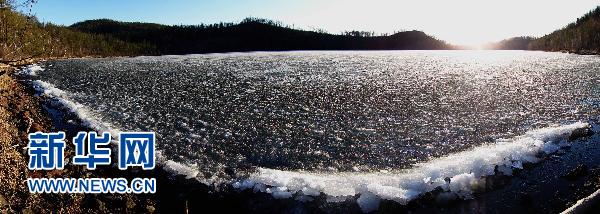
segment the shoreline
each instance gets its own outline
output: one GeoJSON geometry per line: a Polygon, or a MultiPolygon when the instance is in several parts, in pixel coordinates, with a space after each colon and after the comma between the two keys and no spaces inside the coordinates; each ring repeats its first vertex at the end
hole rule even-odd
{"type": "MultiPolygon", "coordinates": [[[[4,66],[0,74],[0,170],[0,180],[10,181],[2,184],[0,191],[1,210],[8,212],[23,212],[39,210],[43,207],[54,207],[53,204],[58,201],[71,201],[70,205],[75,205],[81,202],[80,198],[67,196],[65,197],[59,196],[55,199],[48,199],[40,195],[33,195],[28,193],[23,181],[28,177],[52,177],[56,172],[47,172],[43,171],[37,172],[28,171],[26,160],[27,155],[26,151],[28,131],[50,131],[52,128],[48,117],[42,110],[37,100],[32,96],[32,89],[24,86],[12,76],[16,69],[14,66],[4,66]]],[[[69,212],[77,211],[73,206],[67,206],[64,211],[69,212]]],[[[72,170],[65,173],[71,174],[72,170]]]]}
{"type": "MultiPolygon", "coordinates": [[[[64,170],[42,171],[30,171],[27,167],[27,133],[38,131],[46,132],[51,131],[64,131],[66,135],[65,141],[67,146],[65,150],[65,155],[68,159],[72,154],[74,149],[70,140],[80,131],[95,131],[80,124],[80,120],[75,114],[68,112],[60,112],[61,127],[54,123],[57,118],[53,118],[50,111],[55,110],[44,106],[44,99],[38,96],[34,96],[36,92],[33,87],[20,80],[15,76],[19,67],[52,59],[40,59],[36,61],[2,67],[0,74],[0,180],[11,180],[10,187],[0,186],[0,212],[46,213],[50,210],[67,213],[140,213],[165,213],[174,212],[179,213],[200,212],[206,208],[196,206],[208,202],[207,207],[235,212],[247,212],[242,205],[232,207],[230,203],[242,203],[247,199],[256,197],[253,193],[242,195],[229,187],[221,186],[208,186],[195,179],[189,179],[184,175],[173,174],[169,172],[159,162],[154,170],[147,171],[134,169],[120,170],[115,167],[101,167],[94,170],[87,170],[82,166],[77,166],[66,164],[64,170]],[[157,194],[33,194],[29,193],[24,181],[29,177],[54,177],[85,178],[96,177],[109,178],[122,177],[128,180],[135,178],[157,178],[157,194]],[[69,120],[78,121],[68,126],[64,126],[69,120]],[[230,188],[226,191],[222,192],[214,190],[230,188]],[[22,103],[26,103],[26,108],[21,108],[22,103]]],[[[277,202],[268,194],[263,194],[265,200],[277,202]]]]}
{"type": "MultiPolygon", "coordinates": [[[[142,177],[147,176],[157,178],[158,193],[154,195],[132,195],[106,194],[89,196],[78,194],[49,194],[33,196],[33,200],[40,198],[36,205],[31,207],[25,206],[21,209],[11,209],[18,212],[23,212],[27,209],[35,211],[41,207],[47,208],[44,204],[60,204],[70,208],[67,212],[83,212],[95,210],[106,212],[120,212],[133,210],[143,212],[159,211],[180,212],[198,212],[210,207],[240,212],[265,211],[279,212],[293,210],[299,206],[310,211],[338,212],[342,210],[361,212],[356,204],[347,201],[340,204],[328,205],[324,209],[320,203],[326,200],[323,196],[316,198],[315,202],[305,203],[298,202],[293,199],[273,199],[270,194],[262,193],[254,193],[250,190],[239,191],[226,187],[213,187],[205,185],[196,180],[183,178],[186,176],[174,176],[159,168],[151,171],[139,172],[116,170],[112,167],[94,171],[89,171],[82,168],[72,169],[67,165],[66,173],[59,172],[58,176],[73,177],[77,175],[101,177],[142,177]],[[214,189],[225,188],[224,192],[215,192],[214,189]]],[[[27,118],[35,118],[33,123],[37,123],[36,129],[49,131],[53,129],[49,115],[41,106],[42,100],[33,96],[33,89],[14,78],[15,67],[10,67],[14,70],[4,73],[0,72],[0,78],[6,78],[13,86],[3,90],[2,82],[0,82],[0,94],[8,93],[10,97],[5,106],[0,99],[0,108],[25,102],[30,106],[27,110],[35,115],[27,117],[21,111],[11,114],[13,120],[18,121],[12,123],[21,136],[27,129],[20,128],[29,123],[27,118]]],[[[454,202],[448,206],[438,206],[431,203],[434,199],[425,197],[410,203],[406,206],[402,206],[390,201],[383,201],[381,212],[414,211],[432,211],[422,207],[431,206],[438,211],[445,211],[463,207],[476,201],[491,200],[477,198],[467,201],[462,200],[454,202]]],[[[562,196],[561,200],[565,200],[562,206],[566,207],[581,198],[566,198],[562,196]]],[[[71,130],[66,139],[72,138],[72,133],[86,128],[80,127],[73,127],[78,130],[71,130]]],[[[27,138],[25,134],[25,139],[12,144],[20,145],[16,148],[22,148],[27,138]]],[[[40,177],[53,177],[55,172],[50,172],[40,177]]],[[[33,173],[27,171],[25,165],[25,171],[20,172],[21,176],[33,173]]],[[[507,183],[515,182],[516,176],[508,179],[507,183]]],[[[77,119],[71,115],[62,119],[77,119]]],[[[2,145],[2,149],[15,147],[2,145]]],[[[0,137],[4,134],[0,127],[0,137]]],[[[560,207],[553,211],[560,211],[560,207]]],[[[21,151],[21,155],[27,154],[21,151]]],[[[3,189],[0,194],[4,195],[3,189]]],[[[21,191],[27,190],[23,187],[21,191]]],[[[5,123],[1,119],[0,123],[5,123]]],[[[3,168],[0,172],[4,173],[3,168]]]]}
{"type": "MultiPolygon", "coordinates": [[[[0,187],[0,211],[4,212],[43,213],[50,211],[70,213],[87,213],[98,211],[103,213],[126,212],[136,211],[141,212],[155,212],[155,201],[146,195],[120,194],[30,194],[23,180],[32,177],[68,177],[75,178],[98,177],[114,177],[119,172],[112,167],[95,170],[86,170],[82,167],[66,164],[64,170],[45,171],[41,170],[32,171],[27,168],[27,133],[32,132],[66,131],[55,127],[49,114],[41,105],[42,100],[34,95],[34,89],[18,80],[14,75],[18,67],[48,59],[39,59],[5,66],[0,71],[0,180],[6,181],[0,187]]],[[[70,140],[74,135],[67,134],[65,154],[67,158],[72,155],[73,147],[70,140]]]]}

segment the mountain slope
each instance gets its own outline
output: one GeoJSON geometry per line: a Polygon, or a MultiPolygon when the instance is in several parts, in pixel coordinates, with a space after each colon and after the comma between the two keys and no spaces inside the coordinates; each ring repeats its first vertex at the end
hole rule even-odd
{"type": "Polygon", "coordinates": [[[248,51],[273,51],[296,50],[394,50],[417,49],[448,49],[453,48],[443,41],[434,38],[419,31],[406,31],[387,36],[361,36],[360,32],[352,32],[345,35],[336,35],[320,32],[308,31],[289,28],[275,22],[263,19],[249,18],[237,24],[229,23],[222,23],[210,25],[169,26],[165,25],[145,23],[121,22],[106,19],[96,20],[90,20],[73,24],[70,28],[76,30],[96,34],[105,35],[129,42],[141,43],[156,47],[156,54],[179,54],[248,51]]]}

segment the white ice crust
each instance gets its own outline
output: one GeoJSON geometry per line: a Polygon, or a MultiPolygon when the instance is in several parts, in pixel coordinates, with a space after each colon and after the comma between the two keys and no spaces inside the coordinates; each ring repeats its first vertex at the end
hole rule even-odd
{"type": "Polygon", "coordinates": [[[393,173],[383,173],[379,172],[369,173],[352,172],[332,173],[320,173],[297,171],[284,171],[265,168],[261,168],[247,179],[235,183],[234,187],[270,193],[276,198],[289,198],[294,195],[313,196],[324,194],[328,197],[335,197],[360,195],[357,201],[363,212],[368,212],[378,209],[380,199],[393,200],[403,205],[425,193],[440,187],[458,197],[465,198],[471,198],[474,190],[485,185],[484,177],[495,174],[495,167],[500,172],[506,175],[511,175],[513,169],[522,168],[523,163],[534,163],[539,161],[539,155],[552,153],[564,146],[568,145],[567,140],[574,130],[589,127],[588,123],[578,122],[573,124],[539,129],[530,131],[523,135],[510,139],[499,140],[495,143],[478,147],[470,150],[453,154],[416,165],[411,169],[393,173]],[[446,182],[445,178],[450,178],[450,183],[446,182]]]}

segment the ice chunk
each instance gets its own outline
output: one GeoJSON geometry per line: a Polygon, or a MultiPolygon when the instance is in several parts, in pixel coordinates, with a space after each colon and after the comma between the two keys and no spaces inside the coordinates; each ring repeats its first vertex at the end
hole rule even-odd
{"type": "Polygon", "coordinates": [[[22,75],[31,76],[36,76],[38,72],[43,71],[45,70],[40,66],[36,64],[32,64],[30,65],[29,65],[19,71],[18,74],[22,75]]]}
{"type": "Polygon", "coordinates": [[[189,165],[183,164],[170,160],[169,160],[164,163],[164,169],[168,172],[178,175],[182,175],[186,176],[186,179],[196,178],[199,173],[198,169],[193,165],[189,165]]]}
{"type": "Polygon", "coordinates": [[[380,198],[372,193],[367,192],[362,194],[361,194],[357,201],[358,204],[361,209],[362,212],[366,213],[378,210],[379,208],[380,202],[380,198]]]}

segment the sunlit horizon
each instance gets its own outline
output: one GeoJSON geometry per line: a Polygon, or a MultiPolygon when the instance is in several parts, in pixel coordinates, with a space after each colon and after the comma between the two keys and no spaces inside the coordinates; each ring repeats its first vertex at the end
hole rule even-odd
{"type": "Polygon", "coordinates": [[[430,0],[409,2],[402,2],[390,0],[369,1],[349,0],[338,0],[324,1],[310,0],[299,2],[286,2],[270,0],[239,1],[235,0],[207,1],[174,1],[167,3],[155,0],[143,1],[136,0],[128,1],[105,0],[101,1],[50,0],[42,0],[34,6],[33,11],[41,21],[67,25],[83,20],[106,18],[123,21],[147,22],[174,25],[182,24],[189,25],[225,22],[238,22],[247,17],[257,17],[275,20],[296,28],[307,30],[324,30],[333,34],[354,30],[375,32],[377,35],[409,30],[419,30],[455,45],[464,45],[475,47],[487,43],[518,36],[542,36],[565,26],[600,4],[593,0],[584,0],[573,2],[562,1],[554,2],[536,0],[526,1],[511,0],[488,2],[471,0],[441,1],[430,0]]]}

